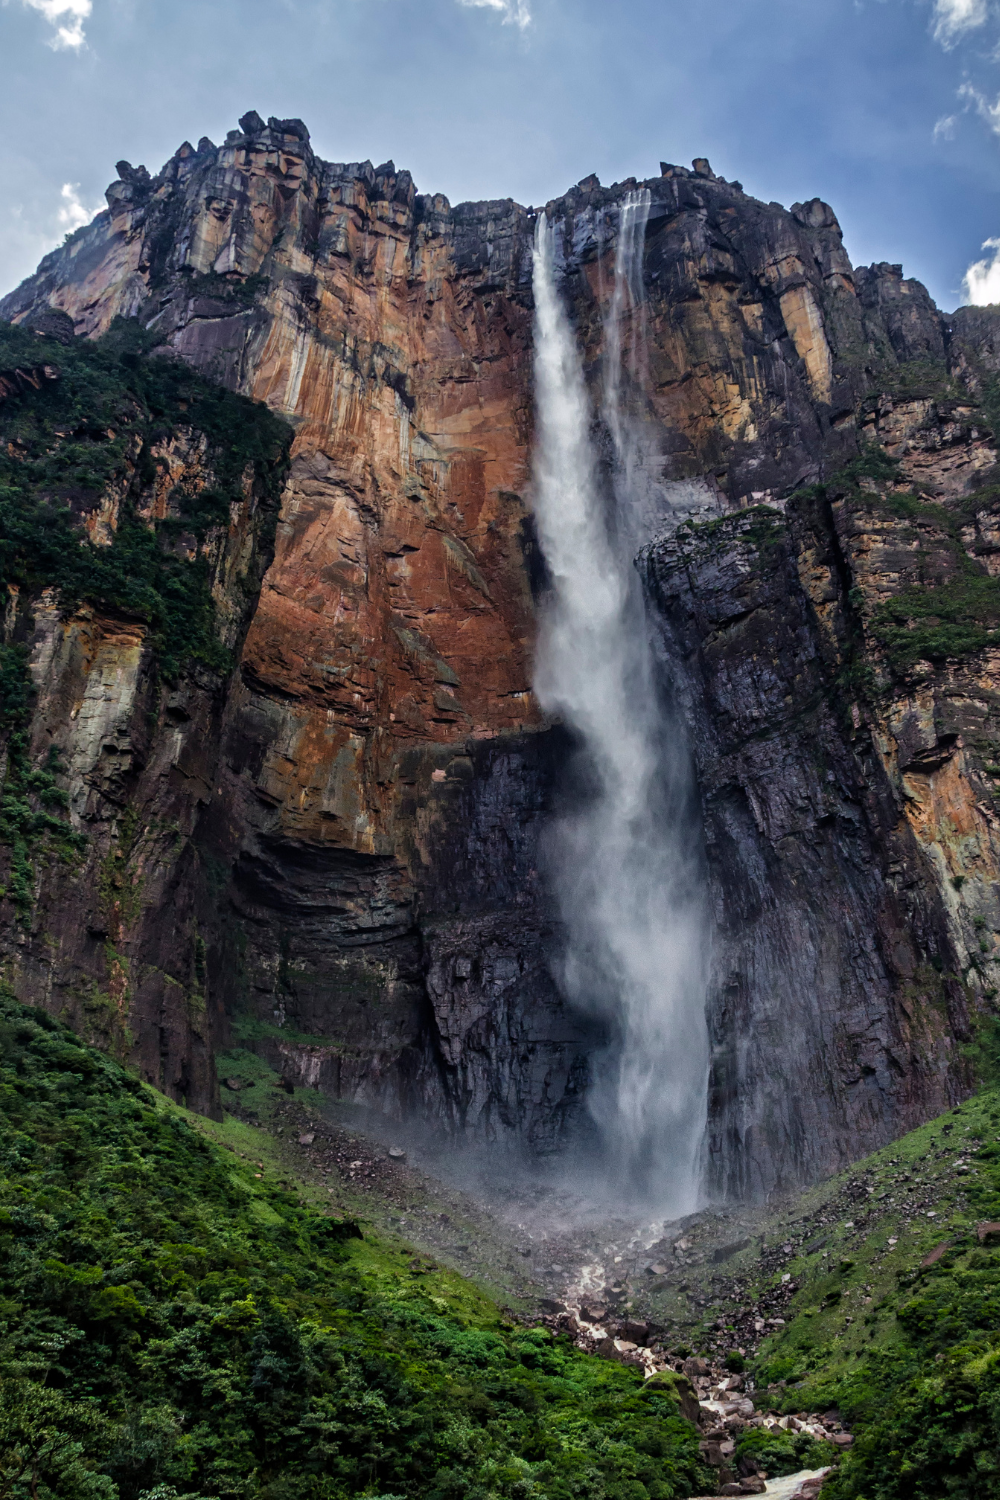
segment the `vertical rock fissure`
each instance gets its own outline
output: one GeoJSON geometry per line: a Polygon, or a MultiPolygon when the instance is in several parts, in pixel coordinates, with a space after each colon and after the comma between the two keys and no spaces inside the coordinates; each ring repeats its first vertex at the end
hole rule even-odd
{"type": "Polygon", "coordinates": [[[689,764],[683,730],[658,691],[648,621],[632,558],[635,541],[632,509],[641,501],[635,472],[643,454],[624,397],[622,322],[629,315],[628,374],[637,375],[636,314],[642,299],[642,252],[648,199],[634,193],[621,206],[613,292],[605,321],[606,355],[601,407],[613,444],[611,495],[602,493],[591,436],[592,411],[574,335],[555,282],[557,225],[540,216],[534,246],[536,447],[534,468],[536,520],[552,586],[542,619],[535,684],[545,710],[561,716],[578,737],[577,797],[550,829],[549,866],[565,929],[560,981],[569,1000],[608,1019],[615,1041],[595,1063],[589,1101],[601,1142],[602,1172],[593,1171],[591,1184],[603,1183],[609,1197],[645,1202],[669,1213],[684,1213],[699,1201],[699,1158],[705,1125],[708,1059],[705,1002],[708,967],[708,933],[693,820],[689,764]]]}

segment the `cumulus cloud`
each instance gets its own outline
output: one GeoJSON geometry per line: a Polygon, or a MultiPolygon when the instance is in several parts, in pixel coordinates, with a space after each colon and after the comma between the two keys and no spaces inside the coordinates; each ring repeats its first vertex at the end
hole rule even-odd
{"type": "Polygon", "coordinates": [[[488,9],[500,13],[504,24],[512,23],[523,30],[530,24],[531,17],[528,0],[459,0],[459,3],[468,8],[488,9]]]}
{"type": "Polygon", "coordinates": [[[62,205],[59,209],[57,217],[59,223],[68,234],[91,222],[98,210],[86,208],[79,197],[79,184],[65,183],[61,190],[62,205]]]}
{"type": "Polygon", "coordinates": [[[987,0],[934,0],[932,26],[934,39],[946,48],[952,47],[961,35],[984,24],[987,19],[987,0]]]}
{"type": "Polygon", "coordinates": [[[986,257],[970,265],[963,278],[963,287],[968,303],[979,306],[1000,303],[1000,238],[991,238],[984,242],[982,248],[993,252],[992,257],[986,257]]]}
{"type": "Polygon", "coordinates": [[[24,0],[25,4],[42,15],[55,30],[48,44],[55,49],[80,50],[85,44],[84,23],[92,13],[92,0],[24,0]]]}

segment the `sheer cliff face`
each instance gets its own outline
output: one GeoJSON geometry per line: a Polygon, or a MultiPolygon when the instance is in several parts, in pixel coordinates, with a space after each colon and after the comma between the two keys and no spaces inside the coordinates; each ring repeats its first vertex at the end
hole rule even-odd
{"type": "MultiPolygon", "coordinates": [[[[199,370],[269,404],[296,428],[275,548],[224,708],[199,737],[212,766],[198,840],[216,897],[203,908],[210,1013],[254,1016],[265,1047],[289,1075],[390,1109],[413,1108],[458,1126],[555,1145],[578,1114],[596,1035],[561,1003],[548,970],[557,939],[540,882],[539,838],[565,749],[530,695],[534,591],[544,584],[530,520],[532,214],[509,201],[459,206],[416,194],[408,173],[319,162],[300,123],[245,117],[223,146],[184,146],[155,179],[122,164],[105,213],[47,260],[0,312],[27,325],[55,307],[90,337],[133,315],[199,370]]],[[[993,658],[986,642],[955,660],[904,661],[879,635],[880,605],[939,569],[988,571],[998,532],[991,501],[968,505],[996,458],[982,406],[1000,339],[990,313],[939,316],[922,288],[888,265],[854,272],[826,205],[763,206],[697,163],[654,180],[644,262],[645,303],[630,314],[642,356],[629,371],[630,399],[653,473],[641,568],[665,637],[664,666],[692,722],[718,928],[710,1153],[715,1188],[758,1193],[823,1172],[956,1098],[967,1084],[956,1046],[994,980],[993,658]],[[903,462],[897,474],[834,484],[831,477],[870,439],[903,462]],[[891,494],[923,484],[924,514],[901,513],[891,494]]],[[[589,180],[547,209],[561,223],[564,285],[592,369],[599,362],[621,192],[589,180]]],[[[45,984],[24,970],[24,994],[45,1000],[45,984]]]]}
{"type": "Polygon", "coordinates": [[[100,335],[118,315],[136,316],[186,361],[280,411],[297,431],[272,564],[260,595],[220,734],[212,798],[200,835],[213,868],[230,872],[221,921],[204,920],[215,1005],[262,1019],[273,1059],[290,1075],[393,1109],[411,1105],[450,1122],[550,1143],[579,1099],[589,1030],[565,1015],[547,972],[550,921],[538,896],[537,832],[549,792],[557,735],[543,733],[531,691],[532,597],[538,566],[526,494],[530,421],[530,279],[525,211],[508,201],[451,209],[443,198],[418,198],[407,173],[317,161],[300,124],[247,118],[222,148],[184,146],[155,180],[126,166],[108,194],[109,209],[3,306],[19,322],[48,306],[69,314],[79,334],[100,335]]]}

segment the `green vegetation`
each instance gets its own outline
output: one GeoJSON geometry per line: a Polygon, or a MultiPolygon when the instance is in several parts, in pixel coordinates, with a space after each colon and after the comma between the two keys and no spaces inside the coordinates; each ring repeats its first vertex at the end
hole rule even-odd
{"type": "Polygon", "coordinates": [[[120,320],[98,341],[78,340],[68,347],[20,328],[0,324],[0,369],[36,369],[47,362],[59,375],[0,404],[0,590],[18,590],[23,599],[53,587],[67,611],[83,601],[148,624],[161,676],[173,680],[187,661],[197,661],[220,673],[231,669],[230,659],[216,632],[208,562],[200,550],[192,561],[176,543],[184,535],[201,544],[213,526],[228,524],[230,501],[241,498],[248,467],[275,511],[286,462],[290,429],[264,407],[207,382],[177,360],[148,354],[150,341],[135,322],[120,320]],[[183,429],[204,434],[211,483],[172,495],[177,513],[152,524],[137,514],[136,499],[159,476],[154,448],[183,429]],[[82,518],[112,491],[120,496],[117,526],[110,546],[93,546],[83,529],[82,518]]]}
{"type": "Polygon", "coordinates": [[[898,479],[899,463],[872,445],[835,477],[834,486],[855,491],[855,502],[923,528],[919,534],[925,543],[916,561],[923,576],[874,608],[868,626],[896,674],[905,675],[919,659],[935,662],[966,657],[993,643],[1000,620],[1000,579],[991,577],[966,553],[959,531],[966,512],[980,508],[985,498],[983,491],[967,498],[960,513],[911,493],[891,491],[882,494],[860,489],[857,482],[864,477],[882,484],[898,479]]]}
{"type": "MultiPolygon", "coordinates": [[[[943,402],[951,401],[972,404],[968,391],[950,375],[945,361],[929,358],[900,361],[892,358],[879,368],[877,374],[877,390],[904,400],[928,399],[943,402]]],[[[862,410],[874,405],[878,399],[878,394],[864,403],[862,410]]]]}
{"type": "MultiPolygon", "coordinates": [[[[900,481],[900,464],[876,444],[870,444],[825,483],[804,488],[795,495],[800,511],[816,501],[838,496],[854,509],[867,510],[913,524],[912,536],[922,543],[914,559],[918,577],[875,607],[863,622],[868,635],[882,650],[893,673],[904,678],[918,661],[940,662],[964,658],[995,644],[1000,623],[1000,579],[990,577],[980,563],[967,555],[960,533],[963,520],[997,498],[988,487],[966,498],[958,510],[928,501],[919,494],[885,488],[900,481]]],[[[863,633],[859,626],[840,677],[846,694],[872,700],[879,692],[863,633]]],[[[860,619],[866,613],[860,590],[851,590],[850,602],[860,619]]]]}
{"type": "Polygon", "coordinates": [[[709,553],[740,543],[748,544],[762,554],[783,542],[786,535],[784,517],[780,512],[769,506],[757,505],[705,521],[688,520],[680,524],[675,534],[677,541],[693,543],[702,551],[709,553]]]}
{"type": "Polygon", "coordinates": [[[912,583],[875,609],[871,623],[872,634],[884,649],[893,668],[903,675],[918,660],[940,661],[968,656],[995,642],[1000,620],[1000,579],[990,577],[964,556],[957,561],[960,570],[955,578],[931,585],[912,583]]]}
{"type": "Polygon", "coordinates": [[[645,1389],[640,1372],[586,1356],[542,1329],[513,1327],[462,1278],[301,1205],[262,1169],[230,1156],[187,1116],[44,1015],[0,996],[0,1495],[6,1500],[157,1500],[233,1497],[237,1500],[324,1500],[355,1495],[439,1499],[667,1500],[705,1490],[695,1429],[682,1419],[669,1381],[645,1389]]]}
{"type": "Polygon", "coordinates": [[[773,1433],[766,1428],[754,1427],[745,1430],[737,1441],[735,1455],[738,1464],[741,1459],[752,1460],[756,1467],[772,1478],[795,1473],[801,1470],[813,1470],[829,1466],[836,1457],[836,1452],[829,1443],[817,1440],[804,1433],[773,1433]]]}
{"type": "Polygon", "coordinates": [[[31,762],[30,731],[33,697],[24,638],[32,604],[44,590],[52,590],[67,615],[83,602],[146,625],[158,675],[172,681],[191,662],[223,675],[232,668],[231,657],[217,630],[209,563],[201,548],[213,528],[229,524],[231,501],[242,499],[248,476],[274,521],[291,431],[264,407],[207,382],[178,361],[148,354],[150,341],[135,322],[119,321],[102,340],[63,343],[0,323],[0,371],[25,373],[17,393],[0,402],[0,594],[6,609],[5,644],[0,645],[0,746],[7,754],[0,802],[0,842],[9,852],[9,867],[0,894],[12,901],[19,920],[26,921],[33,906],[39,858],[75,859],[85,841],[65,820],[66,794],[57,784],[60,765],[53,749],[41,765],[31,762]],[[202,482],[192,480],[169,494],[171,514],[156,522],[139,514],[140,499],[169,480],[155,449],[182,433],[203,434],[202,482]],[[84,521],[110,495],[117,499],[117,523],[107,546],[93,544],[84,521]]]}
{"type": "MultiPolygon", "coordinates": [[[[795,1292],[783,1314],[787,1325],[766,1341],[753,1367],[758,1385],[771,1385],[770,1400],[787,1411],[839,1409],[855,1431],[855,1442],[823,1489],[824,1500],[976,1500],[1000,1496],[1000,1251],[992,1247],[1000,1238],[978,1228],[1000,1219],[1000,1097],[990,1091],[910,1134],[813,1194],[819,1217],[805,1220],[799,1203],[794,1221],[806,1241],[786,1263],[795,1292]],[[813,1250],[808,1236],[829,1224],[813,1250]]],[[[765,1434],[742,1440],[765,1444],[765,1434]]]]}

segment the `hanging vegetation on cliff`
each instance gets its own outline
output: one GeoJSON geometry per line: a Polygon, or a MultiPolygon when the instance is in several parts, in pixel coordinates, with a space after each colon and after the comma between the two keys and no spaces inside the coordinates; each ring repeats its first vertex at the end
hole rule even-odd
{"type": "Polygon", "coordinates": [[[102,340],[62,343],[10,325],[0,325],[0,366],[8,393],[0,405],[0,587],[10,599],[54,589],[64,610],[85,602],[147,624],[162,677],[174,678],[188,660],[225,673],[233,663],[216,630],[209,561],[204,545],[211,529],[229,525],[231,504],[244,500],[251,485],[276,514],[291,432],[269,409],[208,382],[175,359],[148,355],[149,340],[135,323],[120,319],[102,340]],[[200,481],[171,487],[166,445],[187,436],[199,450],[200,481]],[[110,520],[97,519],[102,501],[110,504],[110,520]]]}

